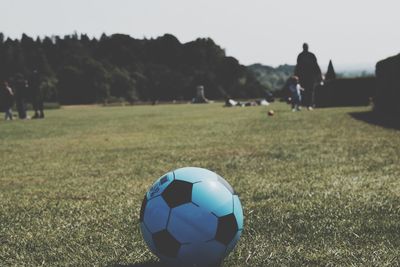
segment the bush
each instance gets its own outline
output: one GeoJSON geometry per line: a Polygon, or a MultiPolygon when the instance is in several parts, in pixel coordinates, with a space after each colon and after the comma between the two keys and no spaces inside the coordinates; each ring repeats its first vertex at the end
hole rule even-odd
{"type": "Polygon", "coordinates": [[[356,78],[338,79],[326,82],[324,86],[318,86],[315,91],[315,102],[317,107],[324,107],[347,106],[366,106],[370,104],[371,99],[374,94],[375,88],[375,77],[364,77],[362,78],[356,78]]]}
{"type": "Polygon", "coordinates": [[[44,105],[44,109],[58,109],[62,106],[57,102],[45,102],[44,105]]]}
{"type": "Polygon", "coordinates": [[[400,116],[400,106],[398,102],[400,98],[400,85],[399,81],[400,73],[400,53],[399,55],[388,58],[377,63],[376,67],[376,71],[377,87],[374,96],[374,110],[378,112],[398,116],[400,116]]]}

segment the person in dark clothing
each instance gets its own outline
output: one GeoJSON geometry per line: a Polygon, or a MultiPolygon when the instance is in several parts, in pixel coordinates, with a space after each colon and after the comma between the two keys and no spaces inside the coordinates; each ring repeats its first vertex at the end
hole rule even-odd
{"type": "Polygon", "coordinates": [[[31,80],[29,85],[31,90],[32,96],[32,101],[34,112],[34,116],[32,117],[33,119],[44,118],[43,103],[43,95],[41,91],[40,84],[40,78],[39,74],[37,70],[34,70],[32,75],[31,80]]]}
{"type": "Polygon", "coordinates": [[[1,102],[0,104],[5,113],[5,120],[13,120],[12,109],[14,98],[14,94],[11,88],[9,87],[8,82],[5,81],[0,89],[0,98],[1,102]]]}
{"type": "Polygon", "coordinates": [[[307,107],[310,110],[312,110],[314,105],[314,90],[317,84],[322,82],[322,75],[321,70],[317,62],[316,56],[312,53],[308,51],[309,48],[307,43],[303,43],[303,51],[298,55],[297,60],[297,64],[295,70],[295,75],[299,77],[300,86],[304,88],[304,94],[302,100],[303,105],[307,107]]]}
{"type": "Polygon", "coordinates": [[[18,113],[18,117],[21,119],[30,119],[27,115],[26,99],[28,98],[28,83],[26,79],[25,80],[22,74],[16,74],[14,85],[16,90],[15,97],[16,95],[16,105],[18,113]]]}

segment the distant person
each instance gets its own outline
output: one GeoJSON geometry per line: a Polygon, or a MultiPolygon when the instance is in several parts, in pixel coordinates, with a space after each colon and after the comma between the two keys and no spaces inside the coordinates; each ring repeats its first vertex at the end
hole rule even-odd
{"type": "Polygon", "coordinates": [[[27,112],[26,101],[28,97],[28,83],[26,79],[24,78],[22,74],[17,74],[15,78],[14,84],[16,92],[15,93],[16,101],[16,105],[18,113],[18,117],[21,119],[29,119],[28,115],[27,117],[27,112]]]}
{"type": "Polygon", "coordinates": [[[314,106],[314,91],[317,84],[322,82],[322,74],[319,65],[318,65],[316,56],[312,53],[308,51],[309,47],[307,43],[303,43],[303,51],[298,55],[297,60],[297,64],[295,70],[295,76],[298,76],[300,84],[304,89],[304,96],[301,102],[310,110],[312,110],[314,106]]]}
{"type": "Polygon", "coordinates": [[[12,108],[14,99],[14,94],[11,88],[8,83],[6,80],[1,88],[0,100],[1,98],[1,105],[5,113],[5,120],[13,120],[12,108]]]}
{"type": "Polygon", "coordinates": [[[298,111],[300,111],[301,98],[301,91],[304,91],[304,88],[301,87],[299,83],[299,79],[297,76],[293,76],[290,78],[289,85],[289,89],[291,97],[292,110],[293,112],[298,111]]]}
{"type": "Polygon", "coordinates": [[[40,85],[40,78],[39,74],[37,70],[34,70],[29,84],[32,96],[32,103],[34,111],[34,115],[33,115],[32,119],[40,119],[44,118],[43,103],[43,96],[40,85]]]}

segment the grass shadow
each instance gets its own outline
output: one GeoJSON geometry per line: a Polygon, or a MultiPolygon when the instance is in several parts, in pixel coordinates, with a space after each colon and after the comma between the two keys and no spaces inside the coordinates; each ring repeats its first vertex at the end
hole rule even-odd
{"type": "Polygon", "coordinates": [[[357,120],[363,121],[367,123],[377,125],[382,127],[400,130],[400,119],[388,116],[371,111],[368,111],[364,112],[353,112],[348,114],[357,120]]]}
{"type": "Polygon", "coordinates": [[[143,263],[125,264],[116,264],[106,265],[109,267],[164,267],[166,266],[162,264],[159,262],[150,261],[143,263]]]}

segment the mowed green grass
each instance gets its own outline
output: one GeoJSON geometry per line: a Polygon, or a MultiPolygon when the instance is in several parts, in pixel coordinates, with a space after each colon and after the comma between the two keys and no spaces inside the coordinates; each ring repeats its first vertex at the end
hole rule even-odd
{"type": "Polygon", "coordinates": [[[45,120],[0,122],[0,266],[154,266],[161,266],[147,248],[140,234],[138,218],[143,195],[155,179],[167,172],[183,166],[198,166],[215,171],[228,180],[240,195],[245,214],[245,230],[236,248],[225,261],[224,266],[290,266],[313,265],[346,266],[400,266],[400,131],[379,127],[354,119],[349,113],[366,111],[371,108],[336,108],[292,113],[287,105],[278,102],[269,107],[223,108],[220,103],[205,105],[169,105],[122,107],[78,107],[47,111],[45,120]],[[277,113],[270,118],[266,114],[271,107],[277,113]]]}

